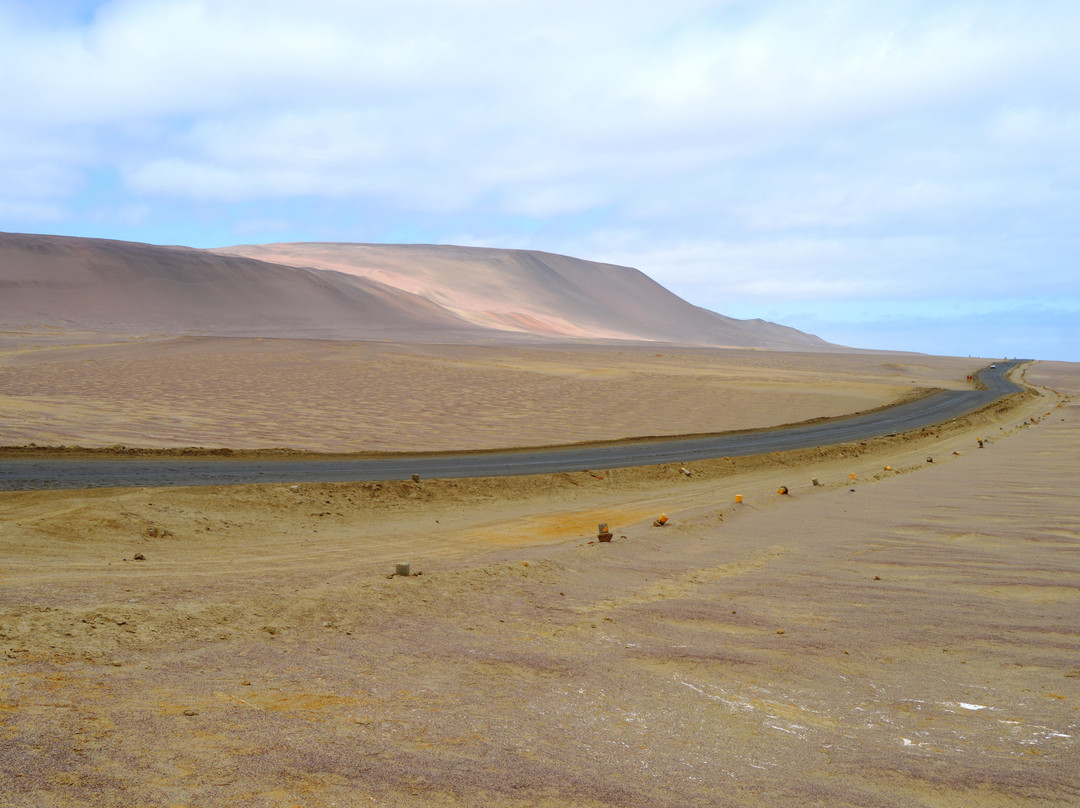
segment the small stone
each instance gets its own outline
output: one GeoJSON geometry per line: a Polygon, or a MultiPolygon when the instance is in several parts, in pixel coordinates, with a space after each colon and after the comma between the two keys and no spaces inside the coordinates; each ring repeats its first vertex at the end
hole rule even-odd
{"type": "Polygon", "coordinates": [[[141,553],[136,553],[133,557],[133,559],[137,561],[141,561],[145,560],[145,556],[141,553]]]}
{"type": "Polygon", "coordinates": [[[776,633],[779,635],[781,635],[785,633],[784,630],[785,629],[778,629],[776,633]]]}
{"type": "Polygon", "coordinates": [[[187,709],[183,711],[183,715],[191,717],[192,716],[198,716],[198,711],[191,709],[187,709]]]}

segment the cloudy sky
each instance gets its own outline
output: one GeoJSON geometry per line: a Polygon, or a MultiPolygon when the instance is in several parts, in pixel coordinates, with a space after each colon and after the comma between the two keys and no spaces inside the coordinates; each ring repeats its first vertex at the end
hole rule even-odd
{"type": "Polygon", "coordinates": [[[952,354],[1080,360],[1080,5],[1072,0],[713,1],[679,0],[396,0],[387,3],[356,0],[0,0],[0,230],[100,237],[202,247],[302,240],[471,244],[539,249],[637,267],[692,302],[731,316],[777,320],[843,344],[952,354]]]}

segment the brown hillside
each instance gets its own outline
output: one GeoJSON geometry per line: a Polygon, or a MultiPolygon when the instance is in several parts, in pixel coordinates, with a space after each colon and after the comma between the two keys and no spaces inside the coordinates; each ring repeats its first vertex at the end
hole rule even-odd
{"type": "Polygon", "coordinates": [[[836,347],[797,330],[759,320],[742,321],[726,317],[690,304],[636,269],[536,251],[452,246],[294,243],[224,247],[218,253],[244,256],[294,266],[334,270],[374,280],[426,298],[470,322],[488,328],[552,336],[649,340],[689,344],[779,348],[791,350],[826,350],[836,347]]]}

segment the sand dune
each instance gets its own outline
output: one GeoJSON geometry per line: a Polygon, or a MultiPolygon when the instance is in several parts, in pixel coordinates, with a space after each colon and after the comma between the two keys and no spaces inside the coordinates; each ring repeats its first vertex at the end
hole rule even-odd
{"type": "Polygon", "coordinates": [[[0,328],[44,327],[126,333],[476,342],[568,339],[654,341],[684,344],[820,351],[840,349],[814,337],[771,322],[734,320],[687,303],[637,270],[540,252],[418,245],[301,244],[236,247],[214,251],[93,239],[0,233],[0,328]]]}
{"type": "Polygon", "coordinates": [[[738,321],[687,303],[636,269],[535,251],[452,246],[311,243],[230,246],[217,252],[296,266],[329,269],[372,279],[431,300],[472,323],[492,329],[556,336],[668,341],[689,344],[816,350],[836,348],[815,337],[790,328],[760,320],[738,321]]]}
{"type": "Polygon", "coordinates": [[[397,337],[438,333],[464,335],[474,330],[470,324],[420,297],[352,275],[279,266],[241,257],[218,255],[201,250],[92,239],[0,234],[0,323],[9,327],[42,326],[142,333],[186,333],[215,335],[397,337]]]}

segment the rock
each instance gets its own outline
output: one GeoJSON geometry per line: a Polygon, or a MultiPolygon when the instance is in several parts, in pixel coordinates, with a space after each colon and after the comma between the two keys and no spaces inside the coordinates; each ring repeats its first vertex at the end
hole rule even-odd
{"type": "Polygon", "coordinates": [[[141,561],[145,560],[145,558],[144,554],[140,553],[136,553],[133,557],[133,559],[137,561],[141,561]]]}

